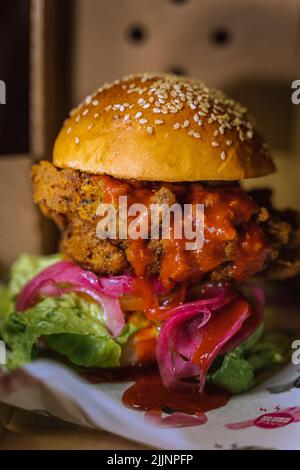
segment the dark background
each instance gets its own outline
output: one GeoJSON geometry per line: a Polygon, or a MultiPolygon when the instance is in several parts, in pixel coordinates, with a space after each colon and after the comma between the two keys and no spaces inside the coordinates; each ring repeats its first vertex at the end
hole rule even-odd
{"type": "Polygon", "coordinates": [[[29,71],[30,17],[30,0],[0,0],[0,80],[4,81],[6,85],[6,104],[0,104],[0,154],[25,153],[29,153],[29,71]]]}

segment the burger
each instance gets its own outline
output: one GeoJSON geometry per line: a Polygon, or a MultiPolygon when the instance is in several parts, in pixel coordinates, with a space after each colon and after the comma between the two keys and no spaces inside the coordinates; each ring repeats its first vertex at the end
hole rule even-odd
{"type": "MultiPolygon", "coordinates": [[[[100,88],[69,114],[54,144],[53,162],[42,161],[32,166],[33,197],[44,216],[53,220],[60,231],[60,254],[45,256],[22,255],[13,266],[9,284],[1,288],[1,336],[11,350],[8,367],[12,369],[31,361],[47,348],[82,370],[115,370],[126,367],[137,368],[156,363],[163,386],[170,391],[186,391],[201,394],[209,383],[235,393],[246,391],[256,383],[257,372],[286,360],[289,347],[282,335],[264,329],[265,299],[261,279],[283,279],[294,276],[300,271],[300,234],[298,214],[292,211],[279,211],[273,208],[269,190],[245,191],[242,186],[243,180],[268,175],[276,170],[267,147],[246,109],[223,94],[199,81],[167,74],[146,73],[129,76],[100,88]],[[194,249],[187,249],[185,237],[176,237],[176,217],[170,212],[167,234],[162,235],[163,216],[158,219],[156,237],[151,237],[151,223],[146,226],[146,236],[122,236],[119,224],[113,237],[99,235],[99,225],[104,218],[103,205],[112,207],[120,219],[120,197],[132,204],[144,207],[135,226],[138,231],[153,205],[166,208],[190,206],[189,220],[195,237],[202,229],[202,244],[194,249]],[[196,223],[196,206],[203,207],[202,226],[196,223]]],[[[128,213],[125,228],[133,222],[133,216],[128,213]]]]}

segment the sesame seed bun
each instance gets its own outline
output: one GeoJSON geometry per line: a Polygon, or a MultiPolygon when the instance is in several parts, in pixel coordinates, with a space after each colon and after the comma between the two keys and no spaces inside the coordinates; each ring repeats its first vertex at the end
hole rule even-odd
{"type": "Polygon", "coordinates": [[[220,91],[206,87],[202,82],[187,78],[163,74],[140,74],[127,77],[98,89],[92,96],[88,96],[83,103],[70,114],[59,134],[54,147],[53,163],[58,167],[66,167],[96,174],[106,174],[117,178],[158,181],[238,180],[266,175],[274,172],[275,168],[264,142],[247,113],[246,109],[234,101],[229,99],[220,91]]]}

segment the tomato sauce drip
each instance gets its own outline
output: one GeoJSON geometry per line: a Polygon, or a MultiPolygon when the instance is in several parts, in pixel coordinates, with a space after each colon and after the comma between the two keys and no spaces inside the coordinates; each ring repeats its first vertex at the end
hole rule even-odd
{"type": "Polygon", "coordinates": [[[126,390],[123,395],[123,403],[127,406],[134,409],[144,411],[149,411],[157,413],[168,412],[180,412],[192,415],[198,415],[203,413],[226,405],[230,398],[230,394],[225,390],[212,386],[208,385],[203,393],[178,392],[169,390],[164,386],[158,372],[151,371],[138,377],[137,376],[135,384],[126,390]]]}
{"type": "Polygon", "coordinates": [[[122,399],[123,403],[127,407],[142,411],[149,411],[160,414],[164,412],[180,412],[192,415],[200,415],[211,410],[225,406],[228,402],[231,396],[229,392],[218,387],[208,384],[202,394],[196,393],[169,391],[163,384],[156,366],[146,367],[132,367],[107,370],[87,370],[85,369],[80,372],[90,383],[96,384],[106,382],[123,382],[134,381],[135,383],[124,391],[122,399]]]}
{"type": "Polygon", "coordinates": [[[245,316],[249,316],[250,312],[248,302],[241,297],[238,297],[217,311],[213,317],[204,327],[202,339],[192,359],[192,363],[199,365],[200,369],[205,373],[207,372],[216,348],[222,341],[222,339],[226,333],[231,331],[232,327],[239,319],[241,315],[245,316]]]}
{"type": "MultiPolygon", "coordinates": [[[[117,205],[119,196],[128,195],[128,206],[134,203],[142,203],[149,209],[151,202],[151,197],[159,187],[165,187],[174,192],[180,204],[189,203],[193,205],[204,204],[204,243],[202,248],[198,250],[185,250],[185,244],[187,240],[183,237],[179,240],[174,238],[174,227],[171,225],[170,240],[163,240],[163,253],[160,269],[160,278],[165,288],[171,289],[176,282],[184,282],[198,280],[204,275],[226,262],[231,277],[238,281],[242,281],[262,270],[270,251],[270,247],[261,228],[251,220],[258,210],[258,206],[250,196],[238,186],[207,187],[198,183],[182,184],[160,183],[153,189],[137,182],[129,183],[118,180],[108,176],[102,176],[104,198],[104,202],[109,202],[117,205]]],[[[148,240],[139,239],[133,240],[129,238],[127,242],[127,258],[137,277],[147,277],[147,268],[151,263],[153,257],[148,240]]],[[[151,221],[149,213],[149,226],[151,221]]]]}

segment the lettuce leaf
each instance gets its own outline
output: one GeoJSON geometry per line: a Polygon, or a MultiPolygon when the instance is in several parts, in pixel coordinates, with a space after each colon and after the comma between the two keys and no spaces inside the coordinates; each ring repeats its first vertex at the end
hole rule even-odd
{"type": "Polygon", "coordinates": [[[290,351],[290,342],[286,335],[277,333],[263,332],[263,324],[248,339],[233,351],[226,354],[222,357],[217,358],[216,362],[211,369],[208,379],[210,382],[226,389],[234,394],[245,392],[256,384],[256,373],[262,369],[287,362],[290,351]]]}
{"type": "Polygon", "coordinates": [[[14,264],[11,269],[11,276],[8,286],[0,286],[0,335],[11,350],[8,361],[7,367],[13,369],[29,362],[37,356],[37,346],[41,337],[50,347],[59,353],[67,356],[70,361],[77,365],[88,367],[115,367],[119,365],[122,347],[137,330],[141,329],[129,323],[125,325],[121,334],[116,338],[112,338],[106,327],[102,309],[100,305],[89,301],[76,294],[70,294],[59,297],[49,297],[39,302],[33,307],[22,313],[15,311],[15,299],[26,283],[42,270],[60,260],[61,256],[57,254],[49,256],[35,256],[24,254],[14,264]]]}
{"type": "Polygon", "coordinates": [[[227,353],[224,357],[221,367],[214,372],[209,378],[210,382],[216,385],[226,389],[234,394],[241,393],[251,388],[254,384],[254,368],[249,362],[233,352],[231,353],[227,353]]]}
{"type": "Polygon", "coordinates": [[[51,335],[47,337],[47,343],[52,349],[61,354],[66,355],[71,362],[79,366],[88,367],[114,367],[119,365],[121,350],[121,345],[126,343],[131,335],[136,331],[136,327],[129,323],[125,325],[125,326],[120,336],[114,340],[108,337],[98,337],[91,335],[84,336],[80,335],[76,335],[68,333],[51,335]]]}
{"type": "Polygon", "coordinates": [[[8,287],[0,285],[0,332],[1,330],[1,325],[3,325],[8,319],[10,315],[14,310],[14,302],[12,298],[10,290],[8,287]]]}
{"type": "Polygon", "coordinates": [[[255,344],[247,356],[247,359],[254,369],[256,371],[266,368],[270,366],[278,364],[282,364],[288,361],[291,353],[291,342],[289,337],[283,333],[275,332],[270,332],[265,333],[260,341],[255,344]]]}
{"type": "Polygon", "coordinates": [[[107,337],[101,338],[87,334],[87,336],[65,333],[60,335],[52,335],[47,338],[47,343],[50,347],[52,349],[61,354],[66,356],[75,365],[86,367],[114,367],[119,365],[120,353],[121,348],[115,341],[107,337]]]}
{"type": "Polygon", "coordinates": [[[57,262],[61,260],[61,255],[57,254],[45,256],[38,256],[26,254],[22,254],[16,261],[11,268],[9,285],[8,287],[12,296],[15,297],[21,290],[25,286],[27,282],[44,269],[57,262]]]}
{"type": "Polygon", "coordinates": [[[120,336],[113,339],[104,325],[102,308],[97,304],[87,301],[75,294],[69,294],[61,297],[50,297],[43,300],[25,312],[21,313],[15,312],[11,314],[8,320],[2,327],[2,337],[11,350],[8,364],[8,368],[16,368],[32,360],[35,356],[35,346],[39,338],[44,337],[49,345],[58,352],[65,355],[75,364],[89,367],[93,366],[102,367],[114,367],[120,364],[121,347],[138,328],[130,324],[125,326],[120,336]]]}

